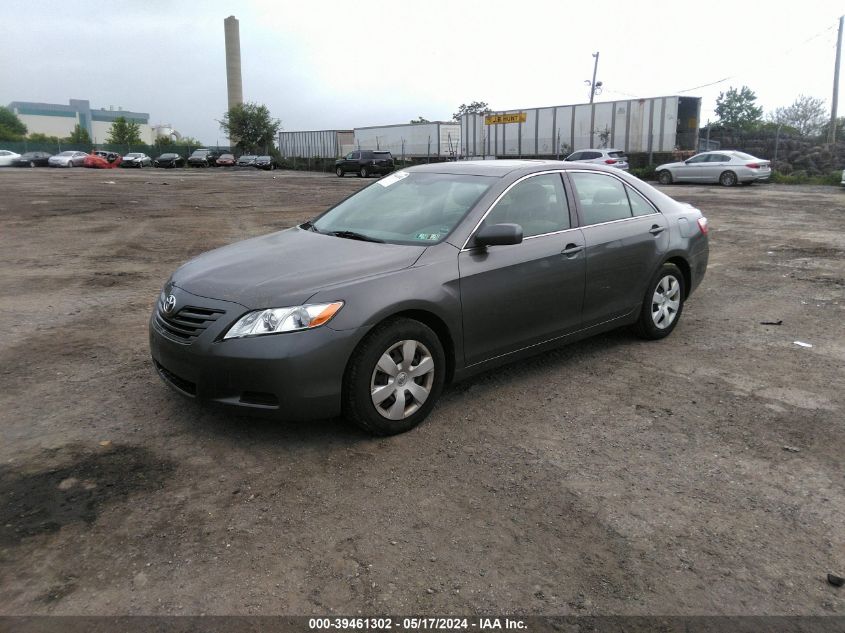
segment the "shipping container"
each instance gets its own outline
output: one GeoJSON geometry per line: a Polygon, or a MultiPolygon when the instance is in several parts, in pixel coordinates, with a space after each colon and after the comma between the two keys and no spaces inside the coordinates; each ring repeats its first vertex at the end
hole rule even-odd
{"type": "Polygon", "coordinates": [[[395,158],[424,158],[428,157],[443,158],[456,158],[461,148],[461,125],[456,122],[446,122],[437,121],[428,123],[412,124],[403,124],[372,127],[354,128],[355,149],[380,150],[389,150],[395,158]]]}
{"type": "Polygon", "coordinates": [[[279,150],[283,158],[339,158],[353,149],[354,145],[353,141],[354,137],[352,130],[320,130],[318,131],[299,131],[279,132],[279,150]]]}
{"type": "Polygon", "coordinates": [[[628,153],[667,152],[676,149],[697,149],[701,99],[696,97],[666,96],[662,97],[498,111],[485,115],[471,114],[462,116],[460,122],[462,143],[460,150],[461,156],[542,157],[563,158],[573,151],[590,148],[612,148],[621,149],[628,153]]]}

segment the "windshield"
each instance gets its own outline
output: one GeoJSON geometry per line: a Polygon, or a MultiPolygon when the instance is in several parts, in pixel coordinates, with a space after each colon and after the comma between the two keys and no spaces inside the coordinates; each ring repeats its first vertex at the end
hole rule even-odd
{"type": "Polygon", "coordinates": [[[142,157],[144,155],[140,153],[130,153],[125,156],[128,158],[142,157]]]}
{"type": "Polygon", "coordinates": [[[62,156],[72,156],[76,154],[78,152],[74,151],[65,151],[60,154],[62,156]]]}
{"type": "Polygon", "coordinates": [[[417,173],[398,171],[384,178],[347,199],[320,217],[312,226],[321,233],[351,232],[373,239],[402,244],[433,244],[443,240],[498,178],[458,174],[417,173]]]}
{"type": "Polygon", "coordinates": [[[173,158],[177,156],[177,154],[171,153],[166,153],[161,156],[162,159],[168,159],[173,158]]]}
{"type": "Polygon", "coordinates": [[[266,161],[267,160],[272,160],[272,157],[270,156],[259,156],[256,160],[266,161]]]}

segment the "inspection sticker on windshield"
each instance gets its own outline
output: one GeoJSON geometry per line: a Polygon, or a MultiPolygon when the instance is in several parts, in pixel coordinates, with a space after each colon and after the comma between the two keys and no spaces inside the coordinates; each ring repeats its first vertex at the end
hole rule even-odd
{"type": "Polygon", "coordinates": [[[410,175],[408,172],[399,171],[391,174],[379,180],[377,183],[384,187],[388,187],[410,175]]]}
{"type": "Polygon", "coordinates": [[[439,239],[441,233],[418,233],[415,238],[419,240],[429,240],[434,241],[439,239]]]}

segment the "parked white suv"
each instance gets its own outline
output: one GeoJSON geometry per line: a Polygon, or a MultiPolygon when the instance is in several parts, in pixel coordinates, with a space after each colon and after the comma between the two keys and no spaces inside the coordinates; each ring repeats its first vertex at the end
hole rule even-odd
{"type": "Polygon", "coordinates": [[[607,165],[628,171],[628,158],[621,149],[580,149],[568,156],[563,160],[576,163],[597,163],[600,165],[607,165]]]}
{"type": "Polygon", "coordinates": [[[565,158],[565,161],[572,162],[585,162],[609,165],[624,170],[629,170],[628,158],[622,150],[614,149],[583,149],[575,152],[565,158]]]}

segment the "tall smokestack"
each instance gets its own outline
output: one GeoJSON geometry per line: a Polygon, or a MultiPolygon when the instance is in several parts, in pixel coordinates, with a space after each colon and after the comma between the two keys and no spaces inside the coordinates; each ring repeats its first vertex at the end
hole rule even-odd
{"type": "Polygon", "coordinates": [[[239,33],[239,22],[234,16],[230,16],[224,20],[226,61],[228,108],[230,109],[236,105],[243,103],[243,98],[239,33]]]}

